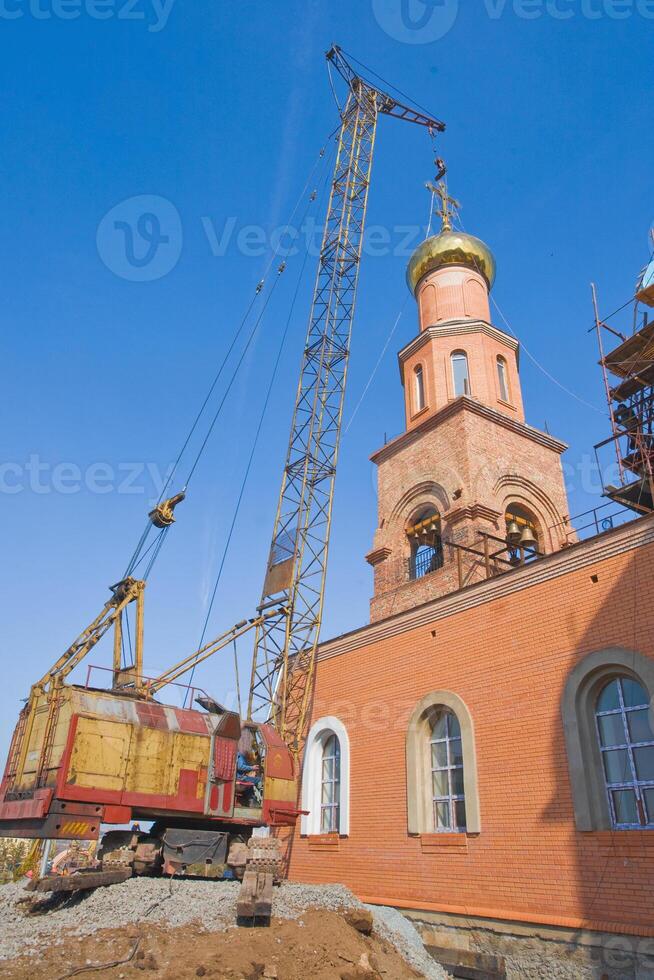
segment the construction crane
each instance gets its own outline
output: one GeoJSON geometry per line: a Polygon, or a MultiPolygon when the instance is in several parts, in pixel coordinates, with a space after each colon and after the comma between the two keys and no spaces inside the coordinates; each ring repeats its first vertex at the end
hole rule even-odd
{"type": "Polygon", "coordinates": [[[382,113],[425,127],[432,133],[445,131],[444,123],[407,106],[358,75],[336,45],[326,56],[348,85],[348,98],[342,114],[334,172],[290,436],[259,611],[281,606],[285,613],[266,618],[256,631],[247,717],[271,717],[283,738],[296,755],[301,750],[314,678],[315,660],[323,608],[335,478],[362,245],[378,116],[382,113]]]}
{"type": "MultiPolygon", "coordinates": [[[[150,832],[113,830],[105,834],[98,852],[102,870],[77,876],[56,888],[92,887],[144,873],[215,874],[227,864],[244,883],[238,910],[248,917],[269,915],[273,880],[281,878],[282,862],[278,841],[251,837],[254,827],[293,827],[297,819],[300,758],[314,683],[316,650],[322,615],[333,500],[350,345],[377,122],[381,113],[424,127],[433,135],[444,130],[444,123],[402,103],[358,74],[336,46],[326,57],[347,84],[347,100],[342,112],[333,177],[290,435],[260,605],[255,616],[241,621],[152,680],[143,676],[143,601],[145,582],[128,575],[115,586],[102,612],[35,685],[18,719],[0,789],[0,836],[97,840],[101,824],[124,825],[134,819],[155,821],[150,832]],[[255,636],[247,716],[244,720],[203,693],[194,700],[198,708],[179,708],[160,703],[155,696],[202,662],[252,630],[255,636]],[[67,678],[112,626],[114,630],[112,685],[106,689],[67,683],[67,678]],[[133,664],[126,668],[121,664],[123,612],[136,601],[136,649],[133,664]],[[258,779],[241,778],[236,758],[249,745],[258,779]]],[[[174,521],[173,510],[184,497],[182,493],[160,503],[149,515],[151,523],[165,534],[174,521]]]]}

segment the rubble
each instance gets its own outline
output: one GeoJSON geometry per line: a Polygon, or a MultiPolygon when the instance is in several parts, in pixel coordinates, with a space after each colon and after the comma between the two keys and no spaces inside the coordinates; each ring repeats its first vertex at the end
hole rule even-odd
{"type": "MultiPolygon", "coordinates": [[[[137,934],[136,926],[144,922],[175,927],[194,923],[207,932],[220,932],[234,927],[239,883],[231,882],[137,877],[90,893],[84,892],[53,908],[45,914],[27,914],[24,903],[27,892],[22,884],[0,885],[0,961],[11,959],[43,947],[60,945],[70,936],[85,937],[104,929],[123,929],[126,935],[137,934]]],[[[358,934],[367,935],[372,927],[374,933],[397,949],[409,965],[431,980],[442,980],[446,975],[427,953],[415,928],[397,910],[362,905],[348,889],[341,885],[309,885],[285,882],[274,891],[274,917],[283,920],[294,920],[300,928],[304,925],[303,915],[312,909],[327,910],[341,915],[358,934]]],[[[372,980],[376,975],[374,959],[352,964],[351,969],[362,971],[372,980]]],[[[142,957],[135,964],[138,969],[152,970],[151,962],[142,957]]],[[[345,973],[349,964],[343,963],[345,973]]]]}

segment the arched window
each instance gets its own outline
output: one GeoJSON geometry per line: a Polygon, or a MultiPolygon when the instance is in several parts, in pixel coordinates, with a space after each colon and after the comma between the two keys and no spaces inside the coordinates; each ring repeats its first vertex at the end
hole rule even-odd
{"type": "Polygon", "coordinates": [[[599,693],[595,713],[598,736],[612,825],[616,828],[625,829],[647,826],[654,827],[654,735],[649,714],[649,698],[643,686],[634,679],[626,676],[619,676],[608,682],[599,693]]]}
{"type": "Polygon", "coordinates": [[[450,831],[465,832],[466,826],[463,757],[461,730],[458,719],[452,711],[443,708],[434,718],[431,730],[431,765],[434,832],[450,831]]]}
{"type": "Polygon", "coordinates": [[[453,383],[454,396],[457,397],[470,394],[470,389],[467,354],[463,351],[456,351],[451,354],[451,359],[453,383]]]}
{"type": "Polygon", "coordinates": [[[425,397],[424,374],[422,365],[418,365],[414,370],[415,396],[414,395],[415,413],[419,412],[426,406],[425,397]]]}
{"type": "Polygon", "coordinates": [[[409,572],[409,578],[413,580],[421,578],[443,567],[444,557],[441,533],[441,523],[439,513],[432,507],[427,507],[418,513],[406,530],[410,545],[409,572]]]}
{"type": "Polygon", "coordinates": [[[318,719],[311,727],[305,745],[302,769],[302,809],[308,811],[301,817],[301,834],[314,835],[336,833],[345,837],[349,832],[349,789],[350,751],[347,731],[341,721],[332,715],[318,719]]]}
{"type": "Polygon", "coordinates": [[[497,365],[498,381],[501,400],[508,403],[510,400],[507,363],[504,357],[498,355],[497,360],[497,365]]]}
{"type": "Polygon", "coordinates": [[[465,702],[455,693],[444,690],[437,690],[429,693],[417,704],[409,720],[406,743],[408,832],[412,834],[455,833],[479,833],[481,829],[477,767],[473,721],[465,702]]]}
{"type": "Polygon", "coordinates": [[[654,691],[654,659],[635,650],[611,647],[588,654],[574,667],[567,680],[561,705],[576,826],[579,831],[586,831],[653,827],[654,763],[652,727],[653,718],[646,715],[650,705],[650,692],[654,691]]]}
{"type": "Polygon", "coordinates": [[[339,826],[340,794],[340,744],[336,735],[331,734],[324,743],[322,754],[321,796],[321,820],[320,824],[322,833],[329,833],[338,832],[339,826]]]}

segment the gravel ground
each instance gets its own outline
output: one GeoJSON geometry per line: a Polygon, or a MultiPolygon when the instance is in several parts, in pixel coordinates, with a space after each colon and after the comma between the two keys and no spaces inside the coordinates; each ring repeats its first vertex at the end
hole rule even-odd
{"type": "MultiPolygon", "coordinates": [[[[173,928],[196,921],[209,931],[221,931],[234,926],[239,884],[232,882],[169,880],[150,878],[132,878],[125,882],[74,897],[66,904],[41,915],[24,915],[17,903],[26,895],[23,884],[0,885],[0,959],[10,959],[30,951],[37,952],[43,944],[56,945],[64,942],[64,930],[67,935],[87,936],[100,929],[120,927],[144,921],[165,923],[173,928]]],[[[305,885],[286,882],[274,891],[274,916],[285,919],[301,919],[302,913],[311,908],[322,908],[337,912],[362,905],[343,885],[305,885]]],[[[447,976],[425,951],[419,935],[411,923],[393,908],[370,907],[378,934],[394,945],[411,966],[424,973],[429,980],[442,980],[447,976]]]]}

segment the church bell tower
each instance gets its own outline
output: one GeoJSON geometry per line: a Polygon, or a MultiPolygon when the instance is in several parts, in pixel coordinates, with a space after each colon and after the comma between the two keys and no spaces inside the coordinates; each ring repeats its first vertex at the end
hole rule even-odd
{"type": "Polygon", "coordinates": [[[480,239],[452,228],[457,205],[442,182],[431,188],[440,200],[441,232],[424,240],[410,259],[406,279],[418,307],[418,333],[398,354],[407,430],[371,456],[378,469],[378,521],[373,550],[366,556],[374,571],[374,593],[371,603],[371,620],[382,619],[559,549],[566,541],[568,506],[561,465],[565,444],[525,423],[519,372],[519,343],[491,322],[489,299],[497,271],[493,252],[480,239]]]}

